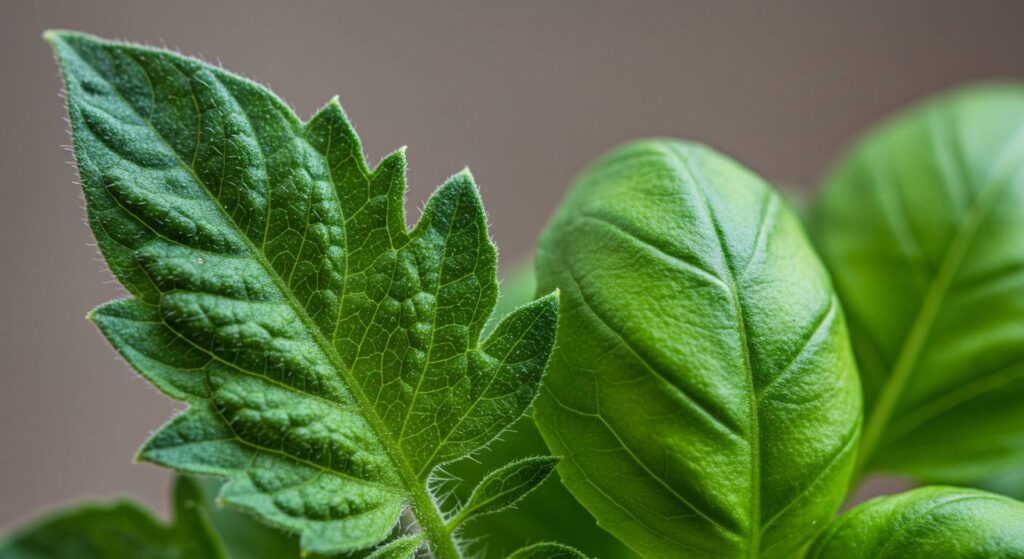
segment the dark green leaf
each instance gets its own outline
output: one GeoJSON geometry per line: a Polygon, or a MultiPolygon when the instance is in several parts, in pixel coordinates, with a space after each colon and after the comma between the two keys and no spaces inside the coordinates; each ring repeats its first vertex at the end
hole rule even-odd
{"type": "Polygon", "coordinates": [[[462,523],[480,516],[499,512],[513,507],[542,483],[554,469],[560,459],[549,456],[536,456],[513,461],[487,474],[472,492],[467,502],[449,522],[450,527],[458,527],[462,523]]]}
{"type": "Polygon", "coordinates": [[[767,183],[729,159],[697,144],[654,140],[634,143],[609,154],[581,177],[543,236],[538,257],[539,287],[562,290],[563,304],[555,353],[533,415],[551,449],[565,458],[559,468],[564,483],[604,527],[640,553],[650,557],[790,557],[832,517],[845,495],[860,429],[860,390],[842,311],[825,272],[792,212],[767,183]]]}
{"type": "Polygon", "coordinates": [[[121,501],[109,505],[87,504],[71,510],[61,511],[16,533],[7,541],[0,544],[0,559],[221,559],[227,557],[210,525],[200,491],[193,480],[178,478],[174,491],[174,519],[170,525],[166,525],[133,502],[121,501]]]}
{"type": "Polygon", "coordinates": [[[864,384],[866,422],[860,458],[864,468],[898,473],[926,480],[974,483],[998,472],[1024,466],[1024,285],[1024,86],[974,87],[938,97],[889,122],[859,143],[828,180],[815,212],[815,235],[848,314],[864,384]]]}
{"type": "Polygon", "coordinates": [[[140,458],[183,471],[229,478],[220,498],[276,526],[299,534],[305,552],[334,553],[374,546],[391,534],[402,511],[410,505],[437,558],[448,559],[461,555],[425,483],[436,467],[477,451],[515,421],[532,402],[551,347],[558,299],[548,296],[508,316],[485,342],[479,336],[496,298],[495,257],[478,192],[468,171],[453,176],[431,197],[417,226],[409,232],[404,219],[405,159],[401,149],[369,171],[356,136],[337,101],[332,101],[305,124],[266,89],[222,70],[176,54],[69,33],[48,32],[64,74],[76,154],[91,225],[108,264],[133,297],[102,306],[90,316],[126,360],[164,392],[191,405],[146,443],[140,458]]]}
{"type": "Polygon", "coordinates": [[[949,487],[934,486],[916,489],[899,495],[875,498],[846,513],[825,531],[810,549],[807,559],[1016,559],[1024,556],[1024,503],[982,491],[949,487]]]}

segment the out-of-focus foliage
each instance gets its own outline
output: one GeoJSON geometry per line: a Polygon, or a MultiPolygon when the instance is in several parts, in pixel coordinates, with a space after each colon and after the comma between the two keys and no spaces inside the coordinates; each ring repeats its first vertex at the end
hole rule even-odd
{"type": "MultiPolygon", "coordinates": [[[[227,555],[211,524],[210,513],[199,485],[191,479],[178,477],[173,494],[174,518],[170,524],[166,524],[132,501],[124,500],[109,504],[87,503],[74,508],[58,511],[16,533],[0,545],[0,559],[226,559],[227,555]]],[[[256,555],[255,557],[272,557],[269,555],[256,555]]]]}
{"type": "Polygon", "coordinates": [[[813,233],[849,316],[865,392],[866,424],[859,457],[865,471],[880,470],[913,476],[926,481],[977,483],[991,476],[1024,468],[1024,86],[977,86],[938,96],[882,125],[857,144],[829,178],[815,209],[813,233]]]}

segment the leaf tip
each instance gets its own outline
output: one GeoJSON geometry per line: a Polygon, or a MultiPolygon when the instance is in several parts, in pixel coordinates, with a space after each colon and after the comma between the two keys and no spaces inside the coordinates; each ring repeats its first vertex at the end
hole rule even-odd
{"type": "Polygon", "coordinates": [[[469,167],[467,166],[461,169],[458,173],[456,173],[455,177],[465,180],[474,185],[476,184],[472,173],[469,167]]]}
{"type": "Polygon", "coordinates": [[[96,38],[87,34],[77,31],[62,29],[47,29],[42,32],[41,37],[54,48],[60,43],[67,43],[69,39],[96,39],[96,38]]]}
{"type": "Polygon", "coordinates": [[[537,302],[551,308],[556,311],[557,311],[560,301],[560,289],[556,288],[556,289],[541,297],[537,301],[537,302]]]}
{"type": "Polygon", "coordinates": [[[44,40],[51,44],[65,40],[70,37],[75,36],[83,36],[83,33],[76,31],[64,29],[45,29],[41,35],[44,40]]]}

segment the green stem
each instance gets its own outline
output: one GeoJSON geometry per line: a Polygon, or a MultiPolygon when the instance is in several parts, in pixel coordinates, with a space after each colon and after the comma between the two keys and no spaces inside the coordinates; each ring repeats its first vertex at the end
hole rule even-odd
{"type": "Polygon", "coordinates": [[[441,516],[432,498],[424,488],[414,492],[414,501],[413,505],[418,523],[430,543],[431,552],[436,559],[462,559],[462,554],[453,540],[451,532],[441,516]]]}

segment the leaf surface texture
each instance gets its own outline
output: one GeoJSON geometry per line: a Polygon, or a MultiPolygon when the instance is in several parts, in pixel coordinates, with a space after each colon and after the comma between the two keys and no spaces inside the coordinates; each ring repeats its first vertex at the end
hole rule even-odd
{"type": "Polygon", "coordinates": [[[561,288],[562,308],[555,354],[533,415],[553,452],[565,458],[559,467],[564,483],[605,528],[646,557],[786,557],[792,555],[828,521],[843,499],[859,434],[861,405],[859,384],[840,306],[827,277],[794,215],[767,183],[734,162],[699,144],[651,139],[630,144],[604,157],[580,178],[542,237],[537,265],[540,290],[561,288]]]}
{"type": "Polygon", "coordinates": [[[1005,497],[977,490],[938,486],[931,486],[912,490],[903,494],[876,498],[853,509],[835,521],[810,549],[806,559],[829,559],[839,557],[846,559],[1013,559],[1024,556],[1024,503],[1005,497]]]}
{"type": "Polygon", "coordinates": [[[76,154],[91,225],[109,267],[133,297],[98,307],[90,316],[125,359],[165,393],[191,406],[146,442],[140,458],[187,472],[227,477],[221,499],[283,529],[299,533],[306,552],[334,553],[371,547],[389,536],[404,509],[411,506],[434,554],[443,558],[460,556],[426,483],[437,466],[467,456],[487,443],[518,418],[534,398],[551,346],[558,299],[551,295],[511,313],[485,341],[479,337],[496,299],[496,255],[477,190],[468,171],[453,176],[433,194],[414,230],[407,229],[404,212],[405,162],[403,149],[387,157],[372,171],[366,166],[358,139],[336,99],[305,123],[265,88],[215,67],[165,51],[62,32],[49,33],[65,77],[76,154]]]}

